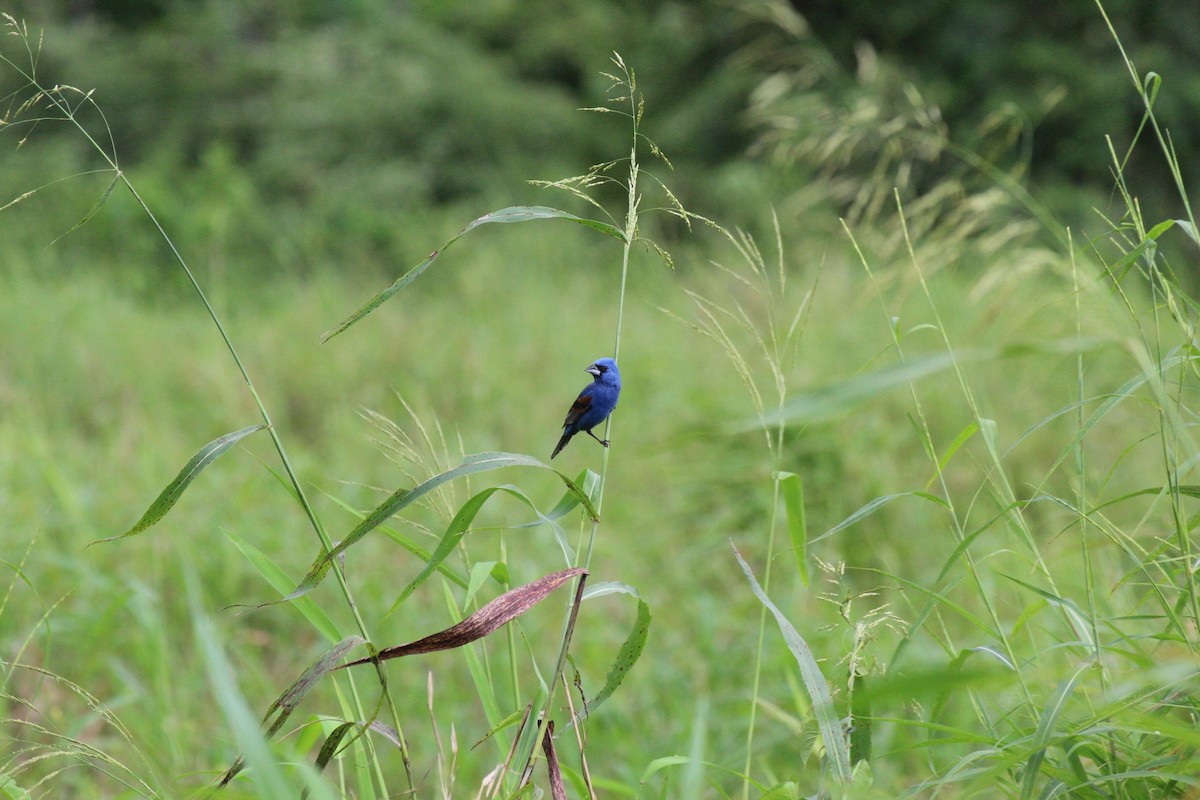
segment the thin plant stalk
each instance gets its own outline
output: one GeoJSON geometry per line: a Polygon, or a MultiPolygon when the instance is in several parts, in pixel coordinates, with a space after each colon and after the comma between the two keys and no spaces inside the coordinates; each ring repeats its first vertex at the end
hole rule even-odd
{"type": "MultiPolygon", "coordinates": [[[[13,68],[79,131],[112,169],[116,179],[129,191],[171,252],[209,316],[237,367],[266,428],[290,483],[310,524],[326,551],[332,550],[333,544],[305,492],[267,409],[217,312],[182,255],[155,215],[120,167],[114,157],[91,134],[77,118],[75,110],[62,99],[61,93],[64,87],[46,90],[31,71],[27,72],[6,57],[0,57],[13,68]]],[[[402,758],[410,790],[414,785],[410,760],[396,705],[389,689],[383,665],[376,661],[377,674],[401,744],[402,758]]],[[[370,642],[370,636],[340,565],[334,562],[333,571],[361,635],[370,642]]],[[[350,678],[357,713],[363,715],[363,707],[350,678]]],[[[84,95],[85,100],[99,111],[89,93],[84,95]]]]}
{"type": "MultiPolygon", "coordinates": [[[[761,682],[763,657],[768,621],[768,607],[761,603],[755,652],[747,730],[745,744],[746,754],[743,767],[742,799],[749,800],[753,759],[753,747],[761,682]]],[[[776,431],[776,439],[772,443],[770,431],[766,429],[769,449],[771,450],[773,480],[772,499],[768,527],[767,551],[761,584],[764,592],[769,592],[775,548],[781,487],[782,443],[785,425],[779,412],[781,420],[776,431]]],[[[780,394],[778,412],[783,411],[785,396],[780,394]]]]}
{"type": "MultiPolygon", "coordinates": [[[[788,331],[781,343],[773,307],[768,305],[767,316],[770,349],[765,352],[775,378],[777,401],[774,417],[779,420],[772,436],[772,429],[765,421],[761,407],[759,412],[772,466],[772,496],[768,524],[767,548],[762,583],[764,593],[769,591],[777,536],[782,478],[783,444],[786,427],[783,412],[787,397],[787,389],[783,371],[783,347],[793,331],[788,331]]],[[[748,800],[751,787],[750,777],[753,764],[754,742],[760,693],[765,642],[768,628],[768,607],[762,603],[758,625],[745,746],[746,752],[743,769],[742,799],[748,800]]],[[[775,217],[776,243],[779,259],[780,301],[783,301],[785,273],[783,259],[783,245],[777,217],[775,217]]],[[[764,273],[764,288],[769,292],[770,284],[764,273]]]]}
{"type": "MultiPolygon", "coordinates": [[[[969,548],[964,548],[961,556],[993,625],[993,633],[1000,642],[1005,656],[1012,665],[1020,662],[1000,615],[986,588],[975,557],[969,548]]],[[[925,296],[936,319],[947,351],[954,352],[911,241],[903,206],[897,192],[895,200],[910,263],[917,275],[925,296]]],[[[950,521],[957,546],[966,541],[967,534],[943,470],[934,456],[933,461],[934,470],[949,512],[950,521]]],[[[909,390],[925,451],[930,454],[936,453],[931,427],[922,402],[914,384],[910,383],[909,390]]],[[[882,305],[884,300],[873,270],[844,220],[843,225],[882,305]]],[[[954,368],[965,398],[977,423],[982,423],[982,415],[976,407],[957,360],[954,361],[954,368]]],[[[1035,705],[1032,693],[1021,671],[1016,671],[1016,677],[1028,708],[1033,709],[1035,705]]],[[[1053,586],[1053,579],[1030,537],[1026,539],[1042,572],[1053,586]]],[[[894,350],[902,362],[906,358],[897,327],[892,324],[891,329],[894,350]]],[[[1028,536],[1028,531],[1022,522],[1019,527],[1028,536]]],[[[1006,481],[1002,487],[1008,489],[1006,481]]]]}
{"type": "MultiPolygon", "coordinates": [[[[640,111],[636,88],[636,77],[619,56],[614,54],[614,61],[623,72],[632,123],[632,143],[630,148],[627,196],[617,314],[613,351],[614,361],[619,358],[631,247],[637,236],[640,199],[638,184],[640,169],[638,158],[640,111]]],[[[561,635],[560,648],[555,670],[547,684],[547,694],[537,719],[536,736],[529,740],[535,744],[525,759],[521,783],[529,779],[549,717],[546,711],[551,707],[565,667],[583,585],[587,577],[585,573],[579,578],[577,595],[574,599],[561,635]]],[[[598,518],[602,511],[604,491],[610,452],[605,446],[594,502],[598,518]]],[[[586,549],[582,562],[584,568],[589,568],[600,526],[599,518],[591,522],[586,549]]],[[[605,423],[604,439],[611,439],[613,420],[611,414],[605,423]]]]}

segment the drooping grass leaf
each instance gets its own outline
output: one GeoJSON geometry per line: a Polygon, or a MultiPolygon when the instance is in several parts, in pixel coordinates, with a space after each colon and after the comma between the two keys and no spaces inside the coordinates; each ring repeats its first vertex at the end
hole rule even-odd
{"type": "Polygon", "coordinates": [[[390,743],[398,750],[403,750],[404,746],[396,729],[382,722],[377,720],[370,722],[368,729],[380,735],[390,743]]]}
{"type": "Polygon", "coordinates": [[[999,571],[998,575],[1038,595],[1054,606],[1061,608],[1068,618],[1077,636],[1086,643],[1089,648],[1095,648],[1096,644],[1092,632],[1092,626],[1087,612],[1071,599],[1062,597],[1050,591],[1037,587],[1030,583],[999,571]]]}
{"type": "Polygon", "coordinates": [[[249,764],[253,769],[257,788],[264,796],[289,797],[298,795],[281,766],[271,754],[267,740],[239,692],[233,668],[218,642],[213,623],[197,613],[194,620],[198,649],[202,652],[210,684],[215,698],[237,739],[241,754],[218,782],[218,787],[224,787],[249,764]]]}
{"type": "Polygon", "coordinates": [[[467,456],[461,465],[431,478],[412,489],[400,488],[366,517],[330,552],[319,554],[303,581],[282,601],[289,601],[306,594],[318,585],[324,577],[332,560],[392,516],[438,487],[454,479],[468,475],[513,466],[526,466],[549,470],[563,481],[568,491],[574,494],[593,521],[598,520],[598,515],[590,499],[571,479],[538,460],[529,456],[518,454],[494,452],[467,456]]]}
{"type": "MultiPolygon", "coordinates": [[[[538,514],[539,519],[513,526],[514,529],[537,527],[549,521],[557,521],[567,515],[575,508],[580,505],[578,496],[568,488],[553,509],[543,514],[538,514]]],[[[590,497],[594,488],[591,477],[595,474],[585,468],[574,478],[573,483],[577,486],[583,488],[585,494],[590,497]]]]}
{"type": "Polygon", "coordinates": [[[1200,236],[1198,236],[1196,228],[1190,221],[1180,219],[1174,221],[1186,234],[1194,243],[1200,245],[1200,236]]]}
{"type": "Polygon", "coordinates": [[[837,782],[845,787],[852,779],[849,746],[843,733],[841,723],[833,704],[831,692],[811,650],[803,638],[761,588],[752,571],[735,547],[735,555],[755,595],[773,614],[789,649],[795,658],[799,667],[802,680],[809,695],[824,743],[830,771],[837,782]]]}
{"type": "MultiPolygon", "coordinates": [[[[525,585],[504,593],[462,621],[448,628],[413,642],[380,650],[375,658],[381,661],[410,655],[434,652],[461,647],[484,637],[527,611],[564,583],[574,577],[588,574],[583,568],[571,568],[552,573],[525,585]]],[[[348,667],[369,663],[374,659],[368,657],[347,663],[342,667],[348,667]]]]}
{"type": "Polygon", "coordinates": [[[633,587],[614,582],[607,582],[588,587],[583,596],[584,600],[614,593],[621,593],[630,595],[638,602],[637,613],[632,630],[623,643],[607,675],[605,685],[586,706],[577,713],[576,721],[586,718],[614,693],[622,683],[633,666],[641,656],[647,641],[652,617],[649,605],[644,601],[633,587]]]}
{"type": "Polygon", "coordinates": [[[948,509],[946,501],[928,492],[920,491],[908,491],[874,498],[865,504],[839,523],[811,541],[809,544],[819,542],[852,525],[875,512],[879,508],[897,499],[912,496],[928,500],[948,509]]]}
{"type": "Polygon", "coordinates": [[[1104,501],[1091,508],[1092,513],[1123,502],[1134,497],[1149,495],[1169,495],[1173,492],[1177,492],[1182,495],[1194,498],[1200,498],[1200,485],[1177,485],[1173,486],[1166,486],[1150,487],[1124,493],[1116,497],[1104,501]]]}
{"type": "MultiPolygon", "coordinates": [[[[1080,444],[1105,417],[1124,401],[1137,396],[1137,391],[1149,382],[1152,372],[1140,372],[1115,391],[1107,395],[1104,401],[1079,427],[1071,439],[1061,450],[1059,454],[1046,470],[1048,474],[1058,469],[1060,465],[1076,452],[1080,444]]],[[[1164,373],[1183,363],[1196,360],[1196,356],[1186,353],[1172,352],[1159,361],[1155,366],[1164,373]]]]}
{"type": "Polygon", "coordinates": [[[106,202],[122,178],[122,172],[116,171],[115,175],[105,190],[85,215],[69,229],[55,238],[51,243],[52,245],[89,222],[106,202]]]}
{"type": "Polygon", "coordinates": [[[625,237],[619,228],[609,224],[577,216],[561,210],[539,206],[521,206],[504,208],[475,219],[440,247],[429,254],[425,259],[378,293],[365,304],[335,327],[322,335],[321,341],[325,342],[348,329],[418,278],[442,253],[463,236],[474,229],[488,223],[512,223],[543,219],[565,219],[599,231],[624,241],[625,237]]]}
{"type": "MultiPolygon", "coordinates": [[[[328,651],[296,680],[280,697],[275,700],[264,715],[262,722],[264,726],[275,716],[266,731],[265,735],[268,740],[278,732],[308,692],[327,674],[335,669],[346,653],[365,642],[360,636],[351,636],[344,639],[328,651]]],[[[244,768],[244,761],[240,756],[218,782],[221,787],[226,785],[244,768]]]]}
{"type": "Polygon", "coordinates": [[[314,765],[319,772],[323,772],[328,763],[339,750],[342,741],[348,733],[360,727],[358,722],[342,722],[331,731],[322,745],[314,765]]]}
{"type": "Polygon", "coordinates": [[[258,424],[219,437],[202,447],[183,468],[176,477],[160,494],[134,526],[120,535],[98,540],[90,544],[113,541],[140,533],[159,522],[177,502],[185,490],[201,471],[232,446],[245,437],[266,427],[264,424],[258,424]]]}

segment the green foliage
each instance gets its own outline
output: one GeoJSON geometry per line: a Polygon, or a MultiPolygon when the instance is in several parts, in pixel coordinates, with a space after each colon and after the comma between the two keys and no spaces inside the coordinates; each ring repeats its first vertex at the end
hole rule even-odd
{"type": "MultiPolygon", "coordinates": [[[[987,153],[999,122],[1004,119],[1016,146],[1000,156],[1026,170],[1043,190],[1043,203],[1053,197],[1060,210],[1082,214],[1100,201],[1080,202],[1065,191],[1086,185],[1090,196],[1100,198],[1111,184],[1111,174],[1101,154],[1105,137],[1112,137],[1122,148],[1136,137],[1140,109],[1127,92],[1126,76],[1104,21],[1093,2],[1047,4],[1031,0],[954,0],[880,5],[869,1],[806,0],[792,4],[843,72],[864,82],[912,80],[955,133],[956,141],[970,151],[987,153]]],[[[1196,122],[1200,117],[1200,28],[1195,23],[1194,6],[1186,0],[1145,3],[1134,0],[1115,0],[1102,4],[1116,21],[1123,41],[1141,70],[1171,74],[1171,99],[1164,99],[1163,114],[1174,121],[1179,158],[1193,164],[1200,155],[1196,122]]],[[[1135,167],[1143,181],[1143,198],[1157,216],[1167,213],[1172,192],[1170,176],[1154,153],[1138,152],[1135,167]]]]}
{"type": "MultiPolygon", "coordinates": [[[[232,797],[315,792],[378,797],[402,792],[408,770],[423,796],[473,794],[508,753],[554,752],[574,789],[637,796],[847,797],[948,796],[1169,798],[1189,795],[1200,767],[1197,713],[1196,452],[1193,424],[1200,304],[1185,284],[1197,243],[1181,162],[1160,119],[1171,88],[1126,62],[1142,133],[1135,158],[1112,147],[1119,210],[1079,234],[1065,229],[1001,164],[1003,135],[971,155],[887,67],[835,102],[805,92],[803,61],[782,61],[754,98],[774,164],[812,164],[811,184],[784,187],[767,237],[704,226],[674,249],[675,273],[638,253],[638,205],[603,238],[568,211],[532,225],[487,225],[325,346],[319,334],[481,212],[422,210],[415,231],[380,230],[379,248],[397,250],[386,277],[323,272],[336,202],[296,189],[314,230],[288,227],[285,189],[227,142],[206,148],[183,182],[171,152],[135,159],[136,196],[113,184],[113,170],[42,189],[8,209],[0,259],[0,505],[6,510],[0,636],[6,658],[0,690],[0,792],[156,797],[204,794],[240,752],[253,767],[226,787],[232,797]],[[521,488],[493,481],[467,453],[545,452],[577,364],[607,347],[616,317],[626,383],[611,465],[559,475],[541,468],[516,472],[521,488]],[[386,653],[476,625],[488,599],[575,556],[602,577],[577,603],[529,613],[502,640],[391,663],[389,673],[329,669],[360,637],[386,653]],[[197,447],[270,408],[270,431],[244,439],[153,511],[153,532],[85,550],[86,543],[120,530],[173,475],[197,447]],[[185,252],[201,251],[198,283],[214,289],[204,308],[137,274],[167,246],[136,233],[144,201],[185,252]],[[1148,214],[1139,199],[1146,146],[1157,145],[1179,197],[1168,215],[1148,214]],[[277,599],[313,566],[313,532],[322,543],[316,563],[338,576],[285,606],[219,614],[215,608],[277,599]],[[297,725],[268,743],[259,722],[265,708],[297,725]],[[731,538],[761,584],[756,598],[728,547],[731,538]],[[545,747],[540,714],[559,718],[555,747],[545,747]],[[291,276],[266,263],[280,253],[301,255],[291,276]],[[235,251],[257,281],[224,266],[235,251]],[[47,250],[42,245],[86,217],[89,222],[47,250]]],[[[66,139],[38,132],[2,168],[20,179],[9,196],[96,166],[66,139]]],[[[271,36],[357,32],[390,11],[364,3],[298,6],[261,21],[271,36]]],[[[627,163],[551,184],[605,202],[662,167],[627,163]]],[[[245,20],[232,5],[146,14],[152,38],[190,14],[245,20]]],[[[485,3],[468,51],[483,50],[491,27],[531,13],[485,3]]],[[[530,69],[555,74],[553,46],[527,51],[530,69]]],[[[395,208],[368,187],[358,196],[381,221],[395,208]]],[[[460,9],[432,4],[422,11],[446,26],[460,9]]],[[[661,204],[691,221],[669,194],[661,204]]]]}

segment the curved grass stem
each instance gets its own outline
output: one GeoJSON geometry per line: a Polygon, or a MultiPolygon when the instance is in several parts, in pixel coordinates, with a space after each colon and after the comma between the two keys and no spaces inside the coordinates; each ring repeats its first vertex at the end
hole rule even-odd
{"type": "MultiPolygon", "coordinates": [[[[238,369],[271,439],[282,466],[309,523],[327,552],[332,549],[333,544],[304,490],[266,406],[262,400],[233,342],[215,309],[183,256],[154,213],[119,166],[114,150],[109,153],[78,118],[78,110],[86,104],[104,116],[89,93],[80,93],[84,98],[76,105],[68,103],[63,93],[71,88],[58,86],[48,89],[39,82],[34,71],[31,55],[31,67],[27,71],[7,58],[2,60],[18,72],[35,92],[53,106],[63,119],[75,127],[106,162],[118,180],[130,193],[166,245],[204,307],[238,369]]],[[[402,757],[410,790],[413,786],[412,769],[396,705],[388,688],[384,667],[376,661],[377,674],[400,741],[402,757]]],[[[340,565],[335,562],[332,566],[338,584],[361,636],[370,642],[371,638],[340,565]]],[[[365,718],[357,690],[351,683],[356,713],[365,718]]],[[[376,776],[383,787],[381,773],[376,776]]]]}

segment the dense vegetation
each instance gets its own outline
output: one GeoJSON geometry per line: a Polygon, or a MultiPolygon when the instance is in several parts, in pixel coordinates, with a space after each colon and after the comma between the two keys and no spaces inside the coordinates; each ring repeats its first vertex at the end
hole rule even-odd
{"type": "Polygon", "coordinates": [[[0,797],[204,797],[240,754],[249,766],[221,790],[229,797],[328,796],[512,796],[525,757],[549,793],[545,764],[523,710],[545,708],[573,795],[656,797],[1190,797],[1200,785],[1195,727],[1199,608],[1195,550],[1196,228],[1182,176],[1197,161],[1195,31],[1189,4],[1116,4],[1058,9],[1029,4],[613,3],[170,2],[19,3],[0,47],[5,104],[0,211],[0,543],[0,797]],[[579,564],[592,574],[572,632],[567,588],[476,644],[321,676],[280,730],[264,737],[258,722],[278,696],[337,642],[361,635],[380,649],[445,629],[533,579],[579,564]],[[625,384],[608,451],[581,436],[546,470],[544,463],[588,362],[617,348],[625,384]],[[198,473],[161,521],[121,541],[89,544],[128,531],[204,443],[270,419],[198,473]],[[320,336],[478,217],[504,206],[565,208],[564,214],[522,211],[464,234],[409,286],[324,344],[320,336]],[[314,557],[331,576],[290,603],[263,607],[315,574],[314,557]],[[577,731],[566,723],[618,682],[577,731]],[[765,588],[759,598],[730,544],[765,588]]]}

